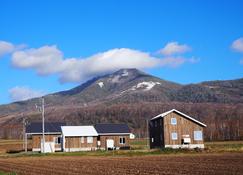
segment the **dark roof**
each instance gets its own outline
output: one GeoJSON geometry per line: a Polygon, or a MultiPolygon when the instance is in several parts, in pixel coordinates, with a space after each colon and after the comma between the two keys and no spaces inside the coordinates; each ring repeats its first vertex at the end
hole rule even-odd
{"type": "Polygon", "coordinates": [[[130,130],[127,124],[97,124],[94,126],[98,134],[102,134],[117,133],[130,133],[130,130]]]}
{"type": "MultiPolygon", "coordinates": [[[[61,132],[61,126],[65,126],[67,124],[60,122],[46,122],[45,125],[45,133],[60,132],[61,132]]],[[[26,133],[42,133],[42,123],[40,122],[35,122],[33,123],[27,124],[26,129],[26,133]]]]}

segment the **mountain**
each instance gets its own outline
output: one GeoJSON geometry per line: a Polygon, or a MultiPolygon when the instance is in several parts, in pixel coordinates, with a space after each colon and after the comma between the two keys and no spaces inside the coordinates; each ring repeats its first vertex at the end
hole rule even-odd
{"type": "MultiPolygon", "coordinates": [[[[220,81],[211,81],[195,84],[183,85],[158,78],[135,69],[122,69],[110,74],[94,78],[81,85],[69,90],[50,94],[45,96],[46,113],[47,119],[54,120],[64,120],[71,124],[76,123],[90,123],[115,120],[118,122],[124,121],[129,122],[134,129],[139,129],[140,126],[136,126],[135,121],[129,117],[135,112],[141,112],[143,109],[136,108],[140,105],[150,108],[142,114],[144,118],[150,118],[153,112],[156,116],[156,111],[161,111],[166,105],[168,109],[176,107],[179,108],[184,106],[183,110],[188,110],[185,106],[189,105],[190,108],[199,104],[218,104],[217,108],[224,106],[235,106],[239,104],[243,104],[243,79],[220,81]],[[121,108],[125,111],[130,111],[124,114],[125,116],[117,115],[121,108]],[[151,109],[151,105],[158,107],[155,109],[151,109]],[[138,111],[132,111],[136,109],[138,111]]],[[[14,123],[17,124],[21,122],[21,113],[31,121],[37,119],[38,113],[35,108],[35,104],[40,103],[40,97],[28,100],[0,106],[0,125],[7,126],[14,123]]],[[[198,110],[200,111],[200,106],[198,110]]]]}
{"type": "Polygon", "coordinates": [[[149,102],[172,102],[170,101],[200,103],[204,102],[223,103],[230,103],[234,104],[243,102],[243,79],[224,81],[219,81],[203,82],[198,84],[180,85],[180,84],[164,80],[147,74],[136,69],[121,69],[115,73],[95,78],[73,89],[53,94],[47,96],[47,102],[52,105],[78,105],[76,104],[89,105],[103,103],[111,104],[120,103],[149,102]]]}
{"type": "MultiPolygon", "coordinates": [[[[50,107],[57,106],[66,106],[64,107],[73,106],[84,106],[105,103],[109,104],[109,103],[149,101],[169,101],[174,92],[181,87],[181,85],[171,82],[163,80],[153,76],[147,74],[136,69],[122,69],[114,73],[99,77],[94,78],[81,85],[74,88],[70,90],[59,92],[45,96],[45,101],[46,105],[50,107]]],[[[40,102],[39,98],[38,98],[17,102],[7,105],[0,105],[0,116],[17,112],[31,111],[35,105],[40,102]]]]}

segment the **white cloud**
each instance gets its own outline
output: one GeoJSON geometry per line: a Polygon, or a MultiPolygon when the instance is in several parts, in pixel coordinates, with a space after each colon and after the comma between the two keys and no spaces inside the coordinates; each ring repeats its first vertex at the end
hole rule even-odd
{"type": "Polygon", "coordinates": [[[34,90],[27,87],[23,87],[17,86],[15,87],[10,89],[9,91],[9,95],[12,101],[21,101],[37,97],[43,96],[45,93],[41,91],[34,90]]]}
{"type": "Polygon", "coordinates": [[[58,74],[60,82],[64,83],[67,82],[82,82],[92,77],[109,73],[122,68],[136,68],[141,69],[157,67],[176,67],[187,62],[193,63],[188,59],[181,57],[158,58],[153,56],[149,53],[144,52],[137,50],[126,48],[118,48],[95,54],[89,57],[83,58],[69,58],[65,59],[61,51],[55,46],[44,46],[36,49],[28,49],[14,52],[12,56],[12,63],[15,67],[25,69],[30,68],[36,70],[38,74],[43,75],[47,75],[55,73],[58,74]]]}
{"type": "Polygon", "coordinates": [[[192,49],[188,46],[184,44],[182,45],[178,44],[178,42],[171,42],[167,43],[165,47],[160,50],[159,51],[160,54],[167,55],[181,54],[187,52],[191,50],[192,49]]]}
{"type": "Polygon", "coordinates": [[[32,68],[36,69],[37,73],[43,75],[45,75],[58,72],[60,68],[60,64],[62,63],[63,56],[61,52],[55,47],[57,46],[43,46],[43,47],[36,49],[31,49],[19,51],[14,52],[12,56],[12,63],[15,67],[20,68],[32,68]]]}
{"type": "Polygon", "coordinates": [[[2,56],[9,53],[13,52],[15,48],[15,46],[11,43],[3,41],[0,41],[0,56],[2,56]]]}
{"type": "Polygon", "coordinates": [[[68,59],[63,61],[61,76],[61,81],[63,82],[72,81],[77,82],[83,79],[87,79],[96,75],[108,73],[117,70],[121,68],[134,68],[134,67],[142,69],[145,68],[150,68],[155,67],[160,65],[160,59],[152,57],[147,53],[141,52],[141,51],[124,48],[120,49],[115,49],[109,50],[105,52],[99,53],[83,59],[74,59],[76,58],[68,59]]]}
{"type": "Polygon", "coordinates": [[[161,59],[161,63],[160,64],[161,66],[165,66],[174,68],[179,66],[185,63],[196,63],[200,60],[199,59],[191,58],[187,59],[189,58],[180,57],[182,56],[178,56],[176,57],[167,57],[163,59],[161,59]]]}
{"type": "Polygon", "coordinates": [[[240,64],[243,65],[243,57],[240,61],[240,64]]]}
{"type": "Polygon", "coordinates": [[[23,49],[27,47],[25,44],[15,45],[9,42],[4,41],[0,41],[0,57],[6,54],[9,54],[15,51],[23,49]]]}
{"type": "Polygon", "coordinates": [[[239,52],[243,52],[243,37],[242,37],[238,39],[233,42],[231,46],[232,49],[239,52]]]}

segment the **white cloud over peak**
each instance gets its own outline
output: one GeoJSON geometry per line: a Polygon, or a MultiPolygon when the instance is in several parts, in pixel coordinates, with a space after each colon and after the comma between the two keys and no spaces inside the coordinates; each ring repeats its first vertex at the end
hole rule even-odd
{"type": "Polygon", "coordinates": [[[134,68],[134,67],[142,69],[146,68],[150,68],[155,67],[160,65],[160,59],[152,57],[147,53],[136,50],[125,48],[121,48],[119,49],[112,49],[105,52],[99,53],[83,59],[77,59],[73,58],[71,59],[67,59],[63,61],[61,76],[61,82],[73,81],[77,82],[78,81],[92,77],[96,75],[108,73],[122,68],[134,68]]]}
{"type": "Polygon", "coordinates": [[[9,91],[9,95],[12,101],[21,101],[33,98],[38,97],[45,95],[45,93],[41,91],[30,89],[32,88],[20,86],[16,86],[16,87],[10,89],[9,91]]]}
{"type": "Polygon", "coordinates": [[[233,42],[231,46],[232,49],[238,52],[242,52],[243,54],[243,37],[240,38],[234,41],[233,42]]]}
{"type": "Polygon", "coordinates": [[[166,44],[165,47],[160,50],[159,51],[160,54],[164,55],[168,55],[181,54],[192,50],[191,49],[188,45],[183,44],[181,45],[177,43],[179,42],[170,42],[166,44]]]}
{"type": "Polygon", "coordinates": [[[15,51],[12,55],[12,62],[13,66],[23,69],[34,69],[39,75],[43,75],[58,74],[60,83],[73,82],[83,82],[92,77],[112,72],[122,68],[135,68],[142,69],[158,67],[177,67],[187,62],[192,63],[196,62],[194,58],[188,59],[183,57],[175,56],[160,58],[153,56],[149,53],[133,49],[125,48],[117,48],[95,54],[85,58],[64,58],[63,54],[55,45],[51,46],[47,45],[39,48],[24,49],[20,51],[15,51]]]}

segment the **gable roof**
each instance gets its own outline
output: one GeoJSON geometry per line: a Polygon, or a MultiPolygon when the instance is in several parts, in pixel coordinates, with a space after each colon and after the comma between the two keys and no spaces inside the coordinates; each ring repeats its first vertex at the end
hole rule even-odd
{"type": "MultiPolygon", "coordinates": [[[[61,133],[61,126],[65,126],[65,123],[61,122],[46,122],[45,125],[45,133],[61,133]]],[[[35,122],[28,124],[26,127],[26,133],[38,134],[42,133],[42,122],[35,122]]]]}
{"type": "Polygon", "coordinates": [[[149,120],[154,120],[158,118],[162,118],[169,114],[170,113],[175,112],[188,119],[202,126],[206,127],[207,125],[189,116],[175,109],[172,109],[172,110],[165,112],[156,116],[149,120]]]}
{"type": "Polygon", "coordinates": [[[127,124],[97,124],[94,126],[99,135],[104,135],[125,134],[130,134],[130,130],[127,124]]]}
{"type": "Polygon", "coordinates": [[[61,128],[63,136],[98,136],[98,134],[93,126],[62,126],[61,128]]]}

